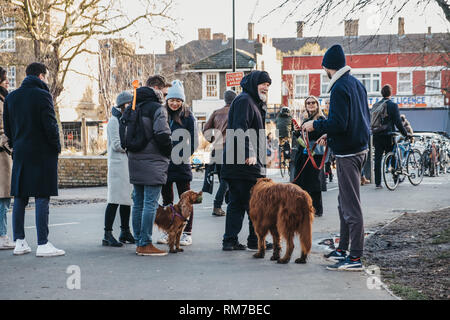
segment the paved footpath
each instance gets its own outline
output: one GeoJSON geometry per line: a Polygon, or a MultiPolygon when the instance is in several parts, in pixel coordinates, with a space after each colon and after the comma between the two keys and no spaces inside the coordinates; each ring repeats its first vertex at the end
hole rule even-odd
{"type": "MultiPolygon", "coordinates": [[[[294,253],[290,263],[286,265],[280,265],[269,260],[270,251],[264,259],[254,259],[249,251],[222,252],[221,247],[225,217],[212,217],[212,196],[206,193],[202,205],[196,205],[193,233],[193,246],[185,247],[185,252],[161,257],[136,257],[134,245],[127,245],[121,248],[102,247],[104,212],[107,203],[98,203],[98,199],[106,199],[106,188],[64,189],[54,200],[64,201],[73,200],[85,202],[74,205],[52,206],[50,216],[50,241],[59,248],[66,250],[66,256],[54,258],[35,258],[36,244],[36,233],[33,209],[28,210],[26,216],[26,238],[34,252],[23,256],[13,256],[11,251],[0,251],[0,300],[11,299],[158,299],[226,300],[231,299],[259,300],[362,299],[388,300],[397,299],[384,289],[369,289],[367,282],[369,275],[364,272],[332,272],[324,268],[330,263],[322,257],[325,249],[316,243],[338,231],[337,196],[337,183],[328,183],[328,191],[324,193],[324,216],[315,220],[313,227],[313,248],[307,264],[299,265],[293,262],[300,254],[299,242],[296,238],[294,253]],[[73,269],[80,272],[79,282],[74,281],[73,269]],[[79,283],[80,289],[68,290],[70,286],[79,283]]],[[[405,212],[426,211],[450,206],[450,174],[443,177],[431,178],[426,177],[420,186],[414,187],[407,182],[401,184],[395,192],[385,190],[375,190],[374,185],[361,186],[361,195],[364,211],[366,230],[374,229],[405,212]]],[[[196,174],[192,186],[195,191],[202,187],[201,175],[196,174]]],[[[244,243],[248,233],[248,226],[246,218],[239,240],[244,243]]],[[[117,215],[113,233],[118,237],[119,229],[119,220],[117,215]]],[[[8,216],[8,230],[11,235],[11,212],[8,216]]],[[[154,242],[160,232],[154,228],[154,242]]]]}

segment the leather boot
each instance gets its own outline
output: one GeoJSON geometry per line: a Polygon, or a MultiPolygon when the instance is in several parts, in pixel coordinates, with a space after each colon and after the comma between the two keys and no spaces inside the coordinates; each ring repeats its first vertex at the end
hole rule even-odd
{"type": "Polygon", "coordinates": [[[121,247],[123,246],[123,244],[119,242],[113,237],[112,232],[113,231],[105,231],[104,238],[102,241],[102,245],[104,246],[121,247]]]}
{"type": "Polygon", "coordinates": [[[123,243],[126,243],[135,244],[135,240],[132,234],[131,233],[129,228],[121,228],[121,232],[119,237],[119,241],[123,243]]]}

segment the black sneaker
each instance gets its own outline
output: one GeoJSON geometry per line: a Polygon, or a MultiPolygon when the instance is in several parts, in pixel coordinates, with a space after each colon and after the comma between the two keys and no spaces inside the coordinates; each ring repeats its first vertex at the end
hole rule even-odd
{"type": "Polygon", "coordinates": [[[329,270],[336,271],[359,271],[363,270],[363,266],[360,258],[358,257],[347,256],[344,260],[340,261],[333,265],[325,267],[329,270]]]}
{"type": "Polygon", "coordinates": [[[347,254],[344,250],[338,249],[335,250],[323,256],[327,259],[327,260],[335,262],[339,262],[345,260],[347,256],[347,254]]]}
{"type": "MultiPolygon", "coordinates": [[[[258,246],[257,244],[253,245],[249,244],[247,246],[247,250],[250,251],[258,251],[258,246]]],[[[269,250],[273,250],[273,244],[266,241],[266,251],[269,250]]]]}
{"type": "Polygon", "coordinates": [[[241,244],[237,242],[235,243],[223,243],[223,247],[222,250],[225,251],[241,250],[245,250],[246,248],[246,246],[241,244]]]}

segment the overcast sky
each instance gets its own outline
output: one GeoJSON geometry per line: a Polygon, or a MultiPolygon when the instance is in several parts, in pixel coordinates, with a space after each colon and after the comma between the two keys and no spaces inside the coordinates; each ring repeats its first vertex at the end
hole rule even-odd
{"type": "MultiPolygon", "coordinates": [[[[232,37],[232,0],[175,0],[175,4],[171,12],[176,21],[175,31],[179,34],[178,38],[168,34],[161,36],[156,35],[140,26],[138,36],[134,33],[133,39],[140,48],[139,52],[158,53],[164,53],[165,47],[165,41],[169,38],[175,42],[175,48],[198,38],[198,28],[211,28],[211,33],[224,33],[228,36],[232,37]]],[[[284,0],[236,0],[236,38],[247,38],[247,25],[250,20],[255,23],[255,33],[266,34],[270,37],[296,37],[296,21],[304,19],[304,15],[311,10],[312,5],[317,4],[318,0],[306,0],[305,5],[299,8],[294,15],[286,19],[292,7],[284,7],[260,21],[261,18],[284,0]]],[[[405,18],[405,33],[426,33],[428,26],[432,26],[432,32],[449,32],[450,27],[439,7],[432,2],[426,9],[415,5],[416,1],[410,1],[401,13],[389,24],[389,18],[380,24],[389,8],[382,11],[376,7],[368,7],[365,11],[351,17],[359,19],[359,34],[364,35],[377,33],[382,34],[397,33],[398,23],[398,17],[401,16],[405,18]]],[[[344,18],[343,14],[335,13],[327,18],[323,25],[317,24],[313,26],[305,25],[304,36],[331,36],[344,35],[344,26],[340,21],[344,18]]],[[[389,4],[396,1],[382,1],[389,4]]],[[[129,6],[135,8],[139,6],[129,6]]]]}

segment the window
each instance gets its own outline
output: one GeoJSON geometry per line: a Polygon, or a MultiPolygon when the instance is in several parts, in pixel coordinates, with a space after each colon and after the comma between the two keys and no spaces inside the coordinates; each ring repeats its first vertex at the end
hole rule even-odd
{"type": "Polygon", "coordinates": [[[204,87],[203,88],[204,92],[203,97],[206,98],[219,98],[219,74],[217,73],[204,73],[203,76],[203,83],[204,87]]]}
{"type": "Polygon", "coordinates": [[[412,76],[410,72],[400,72],[398,73],[397,92],[400,94],[412,94],[412,76]]]}
{"type": "Polygon", "coordinates": [[[16,88],[16,68],[15,66],[11,66],[7,68],[7,75],[9,83],[9,91],[15,90],[16,88]]]}
{"type": "Polygon", "coordinates": [[[300,98],[308,96],[308,75],[296,75],[295,78],[295,96],[296,98],[300,98]]]}
{"type": "Polygon", "coordinates": [[[329,95],[329,93],[327,93],[327,89],[330,82],[330,80],[327,75],[321,75],[321,95],[329,95]]]}
{"type": "Polygon", "coordinates": [[[441,72],[439,71],[427,71],[426,74],[426,93],[441,93],[441,72]]]}
{"type": "Polygon", "coordinates": [[[15,19],[13,18],[3,18],[5,19],[0,19],[0,51],[15,51],[15,19]]]}
{"type": "Polygon", "coordinates": [[[235,95],[239,95],[242,91],[242,87],[240,86],[235,86],[231,87],[227,87],[227,90],[232,90],[237,94],[235,95]]]}
{"type": "Polygon", "coordinates": [[[358,74],[354,74],[354,75],[358,80],[362,82],[362,83],[365,87],[367,91],[367,93],[372,93],[372,94],[376,93],[380,94],[380,73],[362,73],[358,74]]]}

